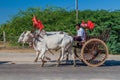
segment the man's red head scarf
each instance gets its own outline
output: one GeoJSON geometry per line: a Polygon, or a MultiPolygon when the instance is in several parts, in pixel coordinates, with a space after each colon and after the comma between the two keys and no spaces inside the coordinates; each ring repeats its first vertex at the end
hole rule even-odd
{"type": "Polygon", "coordinates": [[[44,26],[41,21],[36,19],[36,17],[35,15],[32,19],[33,23],[33,26],[41,31],[44,27],[44,26]]]}
{"type": "Polygon", "coordinates": [[[93,29],[94,27],[94,23],[92,21],[88,20],[87,25],[89,29],[93,29]]]}
{"type": "Polygon", "coordinates": [[[88,20],[88,22],[86,24],[84,20],[82,20],[81,26],[89,29],[93,29],[95,25],[94,24],[92,21],[88,20]]]}

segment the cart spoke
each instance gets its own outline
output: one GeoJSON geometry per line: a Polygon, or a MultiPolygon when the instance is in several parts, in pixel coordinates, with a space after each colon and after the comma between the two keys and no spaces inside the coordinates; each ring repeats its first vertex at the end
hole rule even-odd
{"type": "Polygon", "coordinates": [[[102,41],[98,39],[92,39],[87,42],[86,43],[83,47],[81,53],[82,51],[82,56],[83,60],[87,65],[92,66],[99,66],[104,63],[105,59],[106,59],[108,54],[108,50],[105,43],[102,41]]]}

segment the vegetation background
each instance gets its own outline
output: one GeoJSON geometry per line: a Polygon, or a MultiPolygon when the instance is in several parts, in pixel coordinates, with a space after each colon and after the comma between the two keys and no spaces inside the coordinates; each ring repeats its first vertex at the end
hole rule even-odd
{"type": "MultiPolygon", "coordinates": [[[[70,34],[70,35],[74,35],[76,34],[76,30],[75,30],[74,26],[76,23],[76,11],[72,10],[73,11],[69,11],[65,9],[57,7],[49,7],[43,10],[39,8],[28,8],[27,10],[23,11],[21,10],[8,21],[4,24],[1,24],[0,31],[0,37],[2,37],[2,33],[4,30],[6,34],[6,38],[7,42],[8,43],[12,46],[19,46],[21,45],[17,43],[18,38],[23,31],[32,30],[33,26],[32,24],[32,20],[33,14],[37,16],[37,19],[40,19],[44,25],[46,31],[64,31],[70,34]]],[[[106,29],[110,28],[109,24],[110,26],[111,24],[111,28],[110,35],[109,39],[106,44],[108,45],[109,49],[112,54],[120,54],[120,10],[111,11],[107,10],[96,10],[94,11],[90,10],[86,10],[80,11],[79,9],[79,22],[80,24],[82,20],[86,21],[90,20],[95,23],[95,28],[93,30],[89,30],[87,31],[89,35],[96,36],[101,35],[102,32],[106,29]]],[[[2,39],[3,38],[0,38],[0,42],[2,39]]]]}

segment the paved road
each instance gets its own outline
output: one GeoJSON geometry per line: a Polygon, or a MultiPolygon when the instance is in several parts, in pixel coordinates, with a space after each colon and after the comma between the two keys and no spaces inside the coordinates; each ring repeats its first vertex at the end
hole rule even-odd
{"type": "Polygon", "coordinates": [[[98,67],[94,68],[81,65],[82,66],[76,67],[62,65],[61,67],[55,67],[54,65],[41,68],[38,64],[32,65],[34,64],[16,64],[14,65],[6,64],[4,65],[0,65],[0,80],[119,80],[120,74],[120,66],[108,66],[98,67]]]}
{"type": "MultiPolygon", "coordinates": [[[[56,63],[53,59],[53,61],[46,64],[45,67],[40,67],[40,61],[36,63],[32,62],[34,60],[35,54],[31,53],[0,53],[0,80],[119,80],[120,74],[120,56],[116,56],[110,55],[108,59],[103,66],[99,67],[94,67],[96,68],[90,67],[89,67],[83,64],[84,63],[79,63],[76,68],[71,65],[73,64],[65,65],[63,61],[63,64],[59,66],[61,67],[56,67],[56,63]]],[[[54,59],[58,57],[58,55],[49,55],[55,58],[54,59]]]]}

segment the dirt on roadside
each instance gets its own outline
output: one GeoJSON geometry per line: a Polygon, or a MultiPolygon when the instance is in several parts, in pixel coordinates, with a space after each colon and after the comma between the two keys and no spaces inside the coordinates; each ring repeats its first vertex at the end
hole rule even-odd
{"type": "Polygon", "coordinates": [[[3,52],[16,53],[30,53],[28,52],[32,53],[33,52],[34,53],[35,52],[34,49],[30,48],[31,49],[21,49],[9,48],[1,48],[0,51],[0,53],[3,52]]]}

